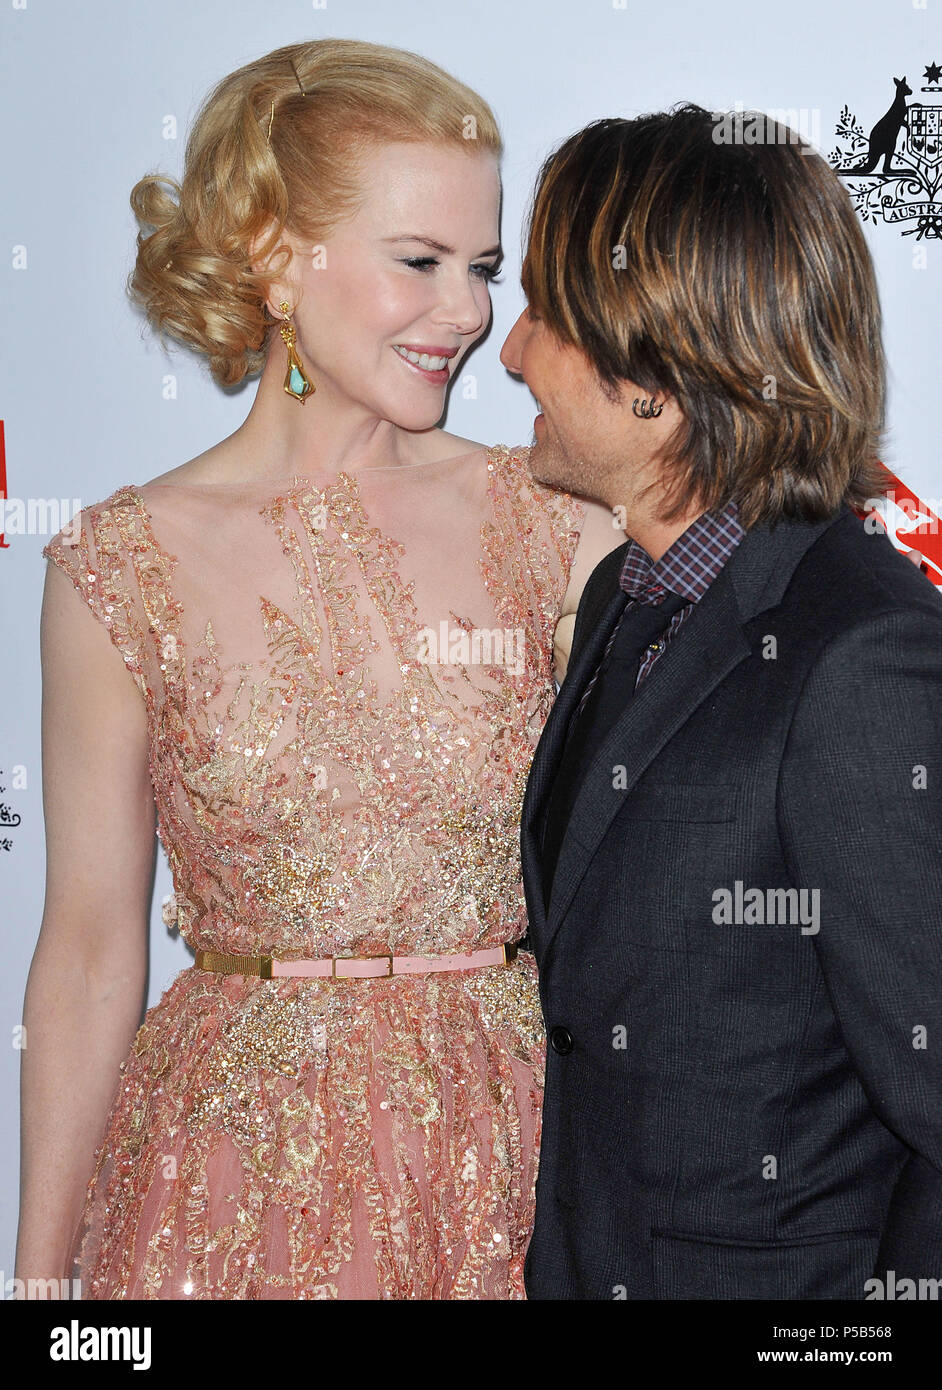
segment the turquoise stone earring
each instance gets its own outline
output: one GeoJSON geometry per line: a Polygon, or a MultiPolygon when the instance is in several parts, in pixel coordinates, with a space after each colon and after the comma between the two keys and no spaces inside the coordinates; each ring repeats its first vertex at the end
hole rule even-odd
{"type": "Polygon", "coordinates": [[[279,305],[285,320],[280,330],[287,349],[288,367],[284,383],[284,391],[304,405],[308,394],[313,394],[316,388],[306,376],[295,347],[295,328],[291,321],[289,304],[285,300],[279,305]]]}

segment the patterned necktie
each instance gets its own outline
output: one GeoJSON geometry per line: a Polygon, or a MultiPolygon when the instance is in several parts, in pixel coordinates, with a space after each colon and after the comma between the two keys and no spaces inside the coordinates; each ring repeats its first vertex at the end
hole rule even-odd
{"type": "Polygon", "coordinates": [[[669,592],[658,606],[637,602],[626,606],[614,630],[596,671],[571,717],[564,749],[547,808],[542,857],[545,897],[547,905],[560,845],[592,751],[598,748],[633,696],[644,651],[666,630],[672,617],[691,600],[669,592]]]}

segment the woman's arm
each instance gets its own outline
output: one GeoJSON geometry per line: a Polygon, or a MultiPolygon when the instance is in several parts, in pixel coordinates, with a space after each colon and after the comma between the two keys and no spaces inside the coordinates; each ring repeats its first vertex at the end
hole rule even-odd
{"type": "Polygon", "coordinates": [[[601,503],[587,501],[584,523],[574,555],[567,589],[562,602],[559,619],[554,632],[554,668],[556,683],[561,685],[567,670],[576,615],[582,594],[589,577],[606,554],[624,544],[627,538],[624,531],[616,526],[613,512],[601,503]]]}
{"type": "Polygon", "coordinates": [[[39,937],[29,973],[24,1006],[25,1044],[21,1059],[21,1203],[16,1259],[16,1278],[69,1278],[68,1257],[82,1209],[94,1157],[120,1077],[119,1068],[140,1023],[146,985],[149,908],[155,852],[155,809],[149,771],[146,712],[142,695],[106,632],[84,605],[65,574],[48,565],[41,616],[43,798],[46,840],[45,899],[39,937]]]}

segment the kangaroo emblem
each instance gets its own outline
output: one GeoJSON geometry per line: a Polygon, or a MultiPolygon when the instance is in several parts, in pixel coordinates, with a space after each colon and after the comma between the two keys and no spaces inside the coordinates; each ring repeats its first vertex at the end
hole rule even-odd
{"type": "Polygon", "coordinates": [[[912,94],[912,89],[908,86],[905,76],[901,79],[893,78],[896,88],[896,95],[889,109],[876,123],[870,132],[868,154],[865,160],[852,171],[867,173],[873,171],[879,159],[883,157],[882,173],[887,174],[893,173],[889,165],[895,153],[896,144],[901,126],[908,125],[905,97],[912,94]]]}

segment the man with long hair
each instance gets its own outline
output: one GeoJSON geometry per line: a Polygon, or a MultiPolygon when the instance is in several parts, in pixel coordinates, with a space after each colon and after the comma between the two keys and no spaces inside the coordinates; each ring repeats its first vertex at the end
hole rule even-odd
{"type": "Polygon", "coordinates": [[[668,113],[595,123],[566,141],[544,164],[531,212],[522,282],[529,303],[501,353],[542,404],[529,463],[535,478],[605,502],[630,539],[596,568],[579,604],[568,671],[534,759],[524,809],[522,848],[529,917],[549,1041],[537,1214],[525,1272],[529,1298],[867,1298],[877,1281],[942,1274],[942,754],[942,601],[911,564],[855,515],[881,489],[885,380],[879,305],[870,254],[847,195],[828,164],[784,126],[744,113],[731,120],[687,104],[668,113]]]}

